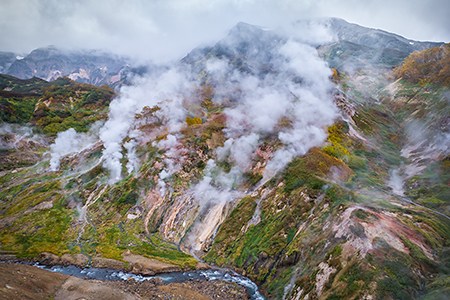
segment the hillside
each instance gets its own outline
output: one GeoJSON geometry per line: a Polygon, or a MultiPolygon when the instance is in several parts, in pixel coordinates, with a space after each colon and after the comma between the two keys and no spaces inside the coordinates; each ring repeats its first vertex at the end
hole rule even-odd
{"type": "Polygon", "coordinates": [[[117,268],[143,274],[208,268],[216,266],[232,269],[254,281],[268,299],[444,299],[449,292],[449,243],[450,239],[448,106],[447,45],[414,42],[396,35],[332,19],[325,25],[335,31],[339,39],[322,45],[316,45],[252,25],[239,23],[223,39],[208,47],[195,49],[175,65],[148,73],[120,89],[116,96],[110,88],[77,83],[67,78],[49,82],[35,78],[25,80],[0,75],[1,138],[0,205],[0,251],[4,256],[55,264],[117,268]],[[382,52],[383,59],[372,59],[371,51],[382,52]]]}
{"type": "Polygon", "coordinates": [[[402,78],[413,83],[419,83],[423,85],[432,83],[433,84],[443,85],[449,87],[450,85],[450,44],[446,44],[441,46],[414,53],[409,56],[405,60],[394,72],[395,76],[402,78]]]}
{"type": "Polygon", "coordinates": [[[90,85],[77,83],[67,78],[61,78],[53,82],[49,82],[36,78],[23,80],[7,75],[0,75],[0,101],[1,143],[0,170],[10,170],[20,166],[32,165],[38,162],[58,133],[73,128],[80,132],[87,132],[95,122],[106,120],[108,107],[114,93],[108,86],[98,87],[90,85]]]}

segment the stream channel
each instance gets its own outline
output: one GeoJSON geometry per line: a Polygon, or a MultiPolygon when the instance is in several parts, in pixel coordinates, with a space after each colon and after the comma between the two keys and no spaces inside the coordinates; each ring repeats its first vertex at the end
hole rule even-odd
{"type": "Polygon", "coordinates": [[[249,279],[233,271],[225,269],[213,269],[178,272],[161,273],[156,275],[148,276],[134,274],[112,269],[102,268],[82,268],[75,266],[47,266],[39,264],[34,264],[35,266],[48,271],[60,273],[85,279],[91,279],[107,281],[111,281],[128,280],[132,279],[139,282],[149,280],[158,279],[165,283],[179,283],[194,280],[206,281],[219,280],[236,283],[244,287],[252,300],[263,300],[265,299],[258,289],[257,285],[249,279]]]}

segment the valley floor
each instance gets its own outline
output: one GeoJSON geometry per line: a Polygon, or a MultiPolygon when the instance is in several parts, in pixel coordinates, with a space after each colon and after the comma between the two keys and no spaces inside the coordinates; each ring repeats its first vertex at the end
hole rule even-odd
{"type": "Polygon", "coordinates": [[[236,284],[220,281],[193,281],[181,283],[171,283],[165,284],[157,280],[153,281],[137,282],[133,280],[125,281],[111,281],[87,280],[48,271],[28,265],[9,263],[0,263],[0,299],[62,299],[66,300],[75,299],[94,299],[98,300],[135,299],[197,299],[201,300],[212,299],[248,299],[245,289],[236,284]]]}

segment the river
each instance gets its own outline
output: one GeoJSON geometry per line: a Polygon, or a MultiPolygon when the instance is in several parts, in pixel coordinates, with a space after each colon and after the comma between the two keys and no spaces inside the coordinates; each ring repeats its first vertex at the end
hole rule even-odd
{"type": "Polygon", "coordinates": [[[82,268],[75,266],[47,266],[39,264],[34,264],[39,268],[50,271],[73,276],[85,279],[107,280],[115,281],[122,280],[126,281],[132,279],[139,282],[156,279],[161,280],[165,283],[178,283],[193,280],[209,281],[214,280],[219,280],[236,283],[244,287],[252,300],[265,300],[264,296],[260,293],[256,284],[246,277],[227,269],[213,269],[178,272],[162,273],[157,275],[147,276],[130,273],[112,269],[102,268],[82,268]]]}

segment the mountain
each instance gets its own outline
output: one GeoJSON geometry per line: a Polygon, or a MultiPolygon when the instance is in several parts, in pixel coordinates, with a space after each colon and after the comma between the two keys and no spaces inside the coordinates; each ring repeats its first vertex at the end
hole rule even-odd
{"type": "Polygon", "coordinates": [[[335,36],[337,40],[334,42],[320,47],[320,50],[326,58],[331,67],[341,67],[345,65],[347,68],[354,65],[358,66],[367,62],[383,66],[391,67],[397,65],[403,61],[410,53],[441,45],[443,43],[427,42],[421,42],[407,39],[398,35],[381,30],[363,27],[356,24],[349,23],[344,20],[336,18],[324,19],[325,24],[335,36]]]}
{"type": "MultiPolygon", "coordinates": [[[[195,48],[177,64],[147,74],[132,85],[125,86],[115,95],[111,89],[75,82],[65,77],[49,82],[37,78],[21,79],[6,75],[0,76],[1,137],[0,206],[0,254],[5,258],[37,261],[47,265],[68,265],[110,268],[146,275],[163,272],[202,270],[217,267],[233,270],[251,279],[268,299],[445,299],[450,289],[448,278],[450,272],[449,127],[448,44],[415,42],[384,31],[365,28],[337,19],[319,23],[336,38],[325,43],[307,42],[305,37],[319,31],[299,23],[295,35],[290,36],[241,22],[213,46],[195,48]]],[[[204,281],[201,286],[214,289],[212,282],[204,281]]],[[[126,281],[127,290],[140,287],[126,281]]]]}
{"type": "Polygon", "coordinates": [[[1,52],[0,50],[0,73],[5,73],[11,65],[16,59],[16,55],[14,53],[8,52],[1,52]]]}
{"type": "Polygon", "coordinates": [[[2,73],[25,79],[36,77],[49,81],[66,76],[73,80],[84,83],[88,83],[98,85],[104,85],[115,86],[123,82],[130,71],[129,63],[125,58],[99,51],[64,51],[50,45],[49,47],[36,49],[24,57],[18,57],[11,60],[11,55],[2,54],[1,59],[2,73]]]}
{"type": "Polygon", "coordinates": [[[344,20],[336,18],[331,18],[326,21],[331,29],[336,35],[339,41],[347,41],[355,44],[377,49],[388,49],[408,54],[414,51],[419,51],[438,46],[443,43],[429,42],[421,42],[408,39],[398,35],[381,30],[368,28],[355,24],[349,23],[344,20]]]}
{"type": "Polygon", "coordinates": [[[253,73],[262,71],[269,72],[272,68],[271,63],[275,63],[273,60],[272,50],[287,39],[269,30],[264,30],[263,28],[241,22],[231,29],[226,37],[211,47],[193,49],[181,62],[194,66],[194,70],[199,71],[205,69],[205,63],[207,59],[213,58],[229,60],[232,65],[238,70],[249,73],[253,73]]]}
{"type": "MultiPolygon", "coordinates": [[[[353,68],[366,67],[371,64],[377,67],[391,68],[401,63],[410,53],[442,45],[442,43],[413,41],[392,33],[381,30],[368,28],[353,24],[337,18],[326,18],[317,20],[301,20],[293,23],[291,31],[298,32],[307,28],[321,26],[329,35],[331,40],[324,39],[316,42],[318,51],[331,67],[338,68],[353,68]]],[[[270,54],[274,47],[286,41],[287,37],[264,28],[244,23],[239,23],[232,28],[226,37],[211,47],[195,49],[181,61],[191,64],[196,64],[199,60],[211,57],[231,59],[233,64],[237,67],[248,71],[255,70],[271,70],[270,64],[272,60],[270,54]],[[248,66],[255,63],[253,67],[248,66]]]]}

